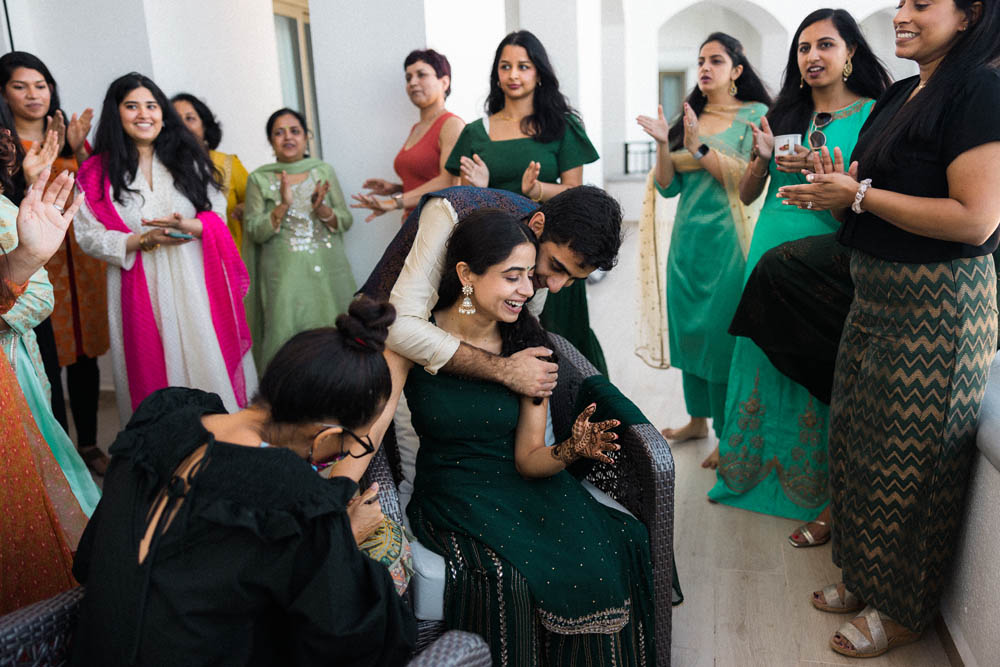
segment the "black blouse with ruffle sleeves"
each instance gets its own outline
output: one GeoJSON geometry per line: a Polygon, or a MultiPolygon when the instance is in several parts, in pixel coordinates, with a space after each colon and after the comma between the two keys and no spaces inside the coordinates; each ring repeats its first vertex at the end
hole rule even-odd
{"type": "Polygon", "coordinates": [[[394,665],[403,663],[416,643],[416,621],[394,589],[388,570],[357,550],[345,508],[358,486],[347,478],[322,479],[297,455],[283,448],[254,448],[216,441],[200,422],[203,415],[226,412],[218,396],[193,389],[169,388],[154,393],[143,402],[109,450],[113,457],[105,480],[103,496],[84,534],[74,563],[74,576],[87,587],[73,644],[73,665],[394,665]],[[138,551],[152,507],[164,487],[177,514],[163,531],[158,530],[143,564],[138,563],[138,551]],[[194,450],[208,444],[203,459],[189,475],[188,488],[173,473],[194,450]]]}

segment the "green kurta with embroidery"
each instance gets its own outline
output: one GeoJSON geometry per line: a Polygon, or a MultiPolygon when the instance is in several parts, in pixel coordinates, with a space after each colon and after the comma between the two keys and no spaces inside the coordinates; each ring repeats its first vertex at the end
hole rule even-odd
{"type": "MultiPolygon", "coordinates": [[[[717,484],[708,494],[712,500],[753,511],[801,520],[812,520],[829,501],[829,479],[827,455],[828,406],[814,399],[806,389],[777,370],[761,349],[748,338],[740,337],[736,343],[729,374],[725,426],[720,441],[720,461],[717,484]]],[[[776,196],[779,187],[806,183],[804,175],[779,172],[772,158],[767,196],[754,231],[744,278],[748,277],[762,254],[781,243],[810,236],[835,232],[840,226],[828,212],[812,211],[784,205],[776,196]]],[[[844,156],[851,156],[861,128],[874,106],[874,100],[862,99],[834,113],[834,120],[823,128],[829,148],[839,147],[844,156]]],[[[816,128],[811,120],[806,137],[816,128]]]]}
{"type": "Polygon", "coordinates": [[[445,556],[453,569],[458,561],[464,567],[446,578],[444,619],[447,627],[481,632],[491,646],[495,664],[530,665],[651,665],[655,661],[651,561],[646,528],[637,520],[601,504],[566,470],[546,478],[530,479],[520,476],[514,462],[515,437],[521,399],[500,384],[439,373],[433,376],[416,367],[410,372],[405,389],[415,429],[420,437],[413,496],[406,510],[419,542],[445,556]],[[538,621],[549,632],[540,642],[532,642],[538,621]],[[528,587],[510,587],[513,574],[525,579],[528,587]],[[476,588],[480,576],[489,581],[488,591],[476,588]]]}
{"type": "MultiPolygon", "coordinates": [[[[711,383],[724,384],[727,380],[735,338],[727,332],[741,294],[745,260],[739,241],[726,189],[707,170],[700,170],[675,174],[673,181],[666,188],[657,183],[658,192],[665,197],[680,195],[668,252],[666,286],[670,365],[711,383]]],[[[718,134],[700,137],[702,141],[713,148],[748,159],[752,147],[753,135],[747,123],[758,124],[767,107],[758,103],[748,103],[738,110],[730,127],[718,134]]]]}
{"type": "Polygon", "coordinates": [[[353,221],[332,167],[314,158],[307,158],[294,163],[277,163],[259,168],[251,174],[247,188],[244,228],[243,254],[250,276],[251,284],[246,300],[247,315],[253,337],[253,353],[260,374],[277,351],[291,336],[308,329],[334,325],[337,316],[346,311],[356,290],[356,284],[344,248],[343,234],[349,229],[353,221]],[[284,169],[288,174],[309,173],[304,181],[292,186],[293,202],[277,230],[271,225],[270,214],[280,200],[280,173],[284,169]],[[330,182],[325,203],[333,209],[337,225],[333,231],[319,220],[312,209],[310,197],[319,181],[330,182]]]}
{"type": "MultiPolygon", "coordinates": [[[[521,195],[521,183],[523,174],[530,161],[540,162],[539,180],[548,183],[558,182],[562,172],[596,161],[599,157],[576,116],[568,115],[565,132],[559,139],[544,143],[528,138],[492,141],[482,119],[469,123],[463,130],[446,163],[446,169],[454,175],[460,175],[460,157],[477,155],[486,163],[490,172],[489,187],[506,190],[521,195]]],[[[576,281],[571,285],[548,295],[540,320],[545,328],[566,338],[601,372],[607,375],[607,367],[600,344],[590,327],[585,281],[576,281]]]]}

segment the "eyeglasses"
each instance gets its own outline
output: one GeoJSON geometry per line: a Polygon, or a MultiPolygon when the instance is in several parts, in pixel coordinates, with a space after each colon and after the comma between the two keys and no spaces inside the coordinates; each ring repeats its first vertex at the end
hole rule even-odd
{"type": "Polygon", "coordinates": [[[313,468],[318,471],[330,466],[346,457],[358,458],[362,458],[374,452],[375,446],[369,435],[360,436],[347,428],[339,424],[325,423],[319,423],[323,428],[316,434],[317,436],[325,430],[331,428],[335,428],[340,429],[342,436],[348,436],[355,442],[361,445],[364,451],[359,454],[354,454],[351,450],[353,443],[345,450],[342,450],[341,455],[336,455],[329,460],[320,463],[312,462],[313,468]]]}
{"type": "Polygon", "coordinates": [[[812,125],[815,129],[809,135],[809,142],[810,146],[814,151],[821,148],[827,144],[827,138],[822,129],[831,123],[833,119],[833,114],[826,112],[820,112],[814,117],[812,125]]]}

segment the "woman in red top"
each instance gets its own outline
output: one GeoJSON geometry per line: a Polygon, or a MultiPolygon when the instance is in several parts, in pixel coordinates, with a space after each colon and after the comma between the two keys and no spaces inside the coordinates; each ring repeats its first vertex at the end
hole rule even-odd
{"type": "Polygon", "coordinates": [[[413,50],[404,61],[406,89],[411,101],[420,111],[420,121],[413,126],[403,147],[394,159],[394,168],[403,183],[390,182],[379,178],[366,179],[363,186],[369,193],[352,195],[355,202],[351,207],[369,209],[373,212],[366,219],[366,223],[383,213],[396,209],[406,209],[405,216],[415,207],[423,195],[458,184],[458,180],[444,169],[444,165],[465,124],[458,116],[447,111],[444,101],[451,91],[451,69],[447,58],[433,50],[413,50]],[[386,196],[390,199],[379,199],[377,195],[386,196]]]}

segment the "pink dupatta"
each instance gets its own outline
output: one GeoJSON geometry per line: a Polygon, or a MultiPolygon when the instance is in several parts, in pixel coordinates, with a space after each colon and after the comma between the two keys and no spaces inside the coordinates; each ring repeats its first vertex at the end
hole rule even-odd
{"type": "MultiPolygon", "coordinates": [[[[203,227],[201,240],[205,281],[214,328],[238,406],[245,407],[247,399],[242,360],[251,347],[251,335],[246,319],[243,301],[249,286],[248,272],[234,244],[226,223],[214,212],[207,211],[196,214],[203,227]]],[[[132,269],[121,271],[121,299],[124,353],[133,411],[151,393],[169,385],[162,340],[154,315],[144,271],[142,253],[138,252],[132,269]]],[[[76,181],[85,194],[86,203],[95,216],[108,230],[132,234],[113,205],[110,182],[105,172],[103,155],[95,155],[80,165],[76,181]]]]}

